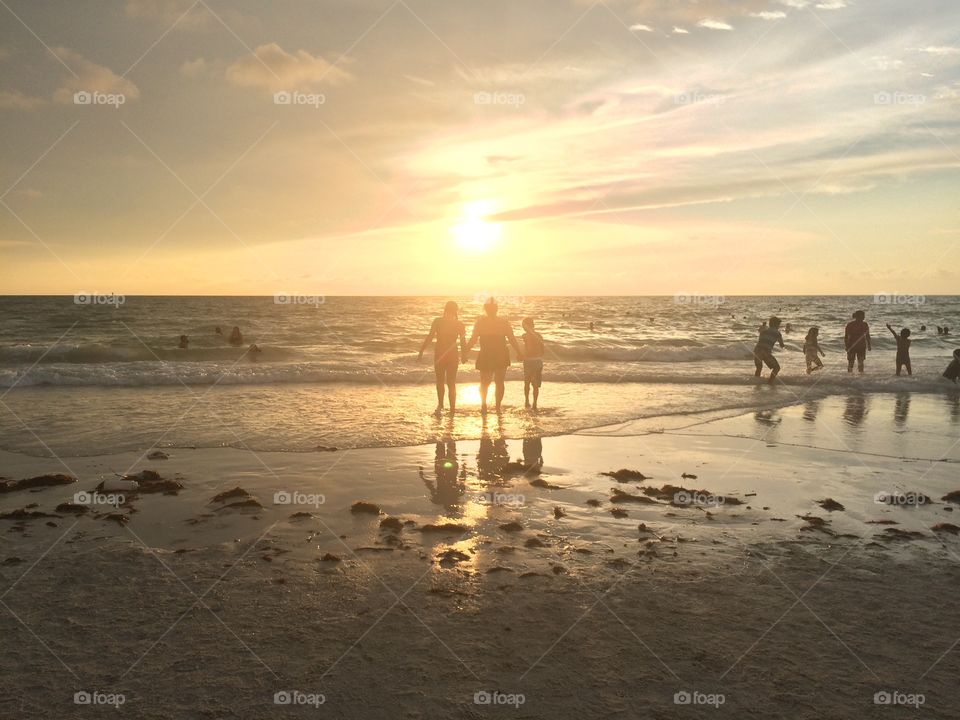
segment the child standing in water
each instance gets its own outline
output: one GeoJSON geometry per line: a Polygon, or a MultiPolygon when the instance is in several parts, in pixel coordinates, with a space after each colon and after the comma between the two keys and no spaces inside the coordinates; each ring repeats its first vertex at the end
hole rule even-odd
{"type": "Polygon", "coordinates": [[[908,328],[902,328],[899,334],[889,324],[885,325],[894,337],[896,342],[896,375],[900,376],[903,368],[905,367],[908,375],[912,375],[911,363],[909,353],[911,342],[910,338],[911,332],[908,328]]]}
{"type": "Polygon", "coordinates": [[[820,348],[818,340],[819,328],[815,326],[810,328],[806,336],[803,350],[805,355],[807,375],[816,370],[823,369],[823,364],[819,356],[825,356],[824,351],[820,348]]]}
{"type": "Polygon", "coordinates": [[[779,343],[781,349],[785,347],[780,329],[781,321],[778,317],[774,316],[769,319],[767,327],[761,327],[757,343],[754,349],[755,369],[756,367],[755,377],[761,377],[763,365],[765,364],[772,370],[768,382],[773,384],[781,368],[773,353],[774,344],[779,343]]]}
{"type": "Polygon", "coordinates": [[[524,382],[525,406],[536,410],[542,381],[544,344],[542,336],[534,330],[534,321],[530,316],[522,321],[522,326],[525,332],[522,337],[524,344],[524,382]],[[531,407],[530,396],[531,386],[533,390],[533,402],[531,407]]]}

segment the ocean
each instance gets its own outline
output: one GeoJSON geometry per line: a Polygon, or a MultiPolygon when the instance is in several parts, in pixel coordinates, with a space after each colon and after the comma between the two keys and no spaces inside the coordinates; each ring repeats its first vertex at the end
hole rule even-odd
{"type": "MultiPolygon", "coordinates": [[[[436,418],[431,352],[417,364],[418,345],[448,298],[302,297],[281,303],[270,297],[14,297],[0,297],[0,449],[45,456],[81,456],[160,447],[234,447],[258,450],[309,452],[322,445],[343,448],[413,445],[445,436],[474,440],[492,425],[507,436],[553,435],[656,416],[772,408],[837,395],[933,393],[944,396],[944,410],[956,408],[957,389],[939,377],[960,342],[960,297],[714,297],[501,297],[501,313],[512,321],[518,336],[522,317],[532,316],[546,341],[546,362],[540,412],[524,411],[520,363],[511,365],[503,415],[481,419],[473,362],[461,366],[457,416],[436,418]],[[775,313],[791,326],[779,355],[783,384],[772,388],[755,382],[750,354],[760,322],[775,313]],[[855,309],[865,309],[875,345],[863,377],[847,375],[842,341],[843,327],[855,309]],[[895,345],[884,323],[913,329],[913,377],[894,376],[895,345]],[[819,325],[826,369],[808,377],[801,350],[807,327],[819,325]],[[226,335],[237,325],[244,335],[243,347],[232,347],[214,331],[218,325],[226,335]],[[957,335],[937,336],[937,326],[955,327],[957,335]],[[188,350],[176,347],[183,333],[191,339],[188,350]],[[246,351],[251,343],[262,349],[254,358],[246,351]]],[[[457,298],[467,330],[480,313],[483,297],[457,298]]]]}

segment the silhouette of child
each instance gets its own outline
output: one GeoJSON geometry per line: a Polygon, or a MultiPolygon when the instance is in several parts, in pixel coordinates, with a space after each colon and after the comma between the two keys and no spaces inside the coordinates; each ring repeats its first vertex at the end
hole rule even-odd
{"type": "Polygon", "coordinates": [[[542,335],[535,331],[533,318],[527,317],[522,321],[522,326],[525,331],[522,337],[524,344],[524,384],[525,406],[536,410],[542,381],[544,344],[542,335]],[[531,386],[533,390],[533,402],[531,407],[530,396],[531,386]]]}
{"type": "Polygon", "coordinates": [[[908,328],[902,328],[899,334],[892,328],[890,324],[885,325],[895,338],[897,351],[896,356],[896,375],[900,376],[903,368],[905,367],[908,375],[912,375],[911,363],[909,353],[911,342],[910,338],[911,332],[908,328]]]}
{"type": "Polygon", "coordinates": [[[761,377],[763,364],[772,369],[768,382],[773,384],[781,368],[773,353],[774,344],[779,343],[780,347],[784,348],[784,341],[779,329],[781,321],[778,317],[774,316],[769,319],[766,327],[761,326],[757,343],[754,349],[755,369],[755,377],[761,377]]]}
{"type": "Polygon", "coordinates": [[[823,369],[823,363],[818,356],[825,356],[824,351],[820,348],[818,338],[819,328],[815,326],[810,328],[806,336],[803,351],[805,355],[807,375],[816,370],[823,369]]]}

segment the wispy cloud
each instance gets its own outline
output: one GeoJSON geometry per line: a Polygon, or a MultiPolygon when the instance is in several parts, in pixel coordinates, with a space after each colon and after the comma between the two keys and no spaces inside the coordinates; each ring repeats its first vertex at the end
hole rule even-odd
{"type": "Polygon", "coordinates": [[[91,61],[75,51],[63,47],[53,48],[54,54],[68,67],[72,70],[73,75],[68,75],[54,93],[53,98],[55,102],[66,104],[74,103],[75,92],[91,92],[121,94],[129,100],[139,98],[140,89],[130,80],[117,74],[109,68],[91,61]]]}
{"type": "Polygon", "coordinates": [[[733,30],[733,27],[725,21],[710,19],[704,19],[697,22],[698,26],[708,29],[716,30],[729,31],[733,30]]]}
{"type": "Polygon", "coordinates": [[[777,20],[785,18],[787,16],[785,12],[781,11],[761,11],[748,14],[751,17],[767,20],[777,20]]]}
{"type": "Polygon", "coordinates": [[[352,75],[319,56],[315,56],[304,50],[300,50],[292,54],[285,51],[276,42],[258,46],[253,53],[243,56],[228,66],[226,70],[226,78],[233,85],[244,87],[259,87],[274,90],[302,89],[315,87],[322,84],[339,85],[352,79],[352,75]]]}
{"type": "Polygon", "coordinates": [[[636,23],[632,25],[628,28],[632,31],[650,32],[654,32],[654,29],[648,25],[640,23],[636,23]]]}

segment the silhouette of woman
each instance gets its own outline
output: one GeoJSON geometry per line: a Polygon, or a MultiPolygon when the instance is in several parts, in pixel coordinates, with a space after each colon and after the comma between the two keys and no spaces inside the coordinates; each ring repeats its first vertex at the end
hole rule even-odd
{"type": "Polygon", "coordinates": [[[496,387],[495,393],[496,411],[500,411],[505,389],[505,378],[507,369],[510,364],[510,355],[507,341],[511,344],[520,360],[523,356],[509,321],[497,316],[498,306],[494,299],[490,298],[484,305],[485,314],[477,320],[470,339],[467,343],[464,355],[470,350],[479,339],[480,349],[475,366],[480,372],[481,413],[487,413],[487,396],[490,383],[494,380],[496,387]]]}
{"type": "Polygon", "coordinates": [[[453,301],[447,301],[442,317],[435,318],[428,333],[421,346],[418,356],[418,362],[422,360],[423,354],[432,339],[437,338],[434,350],[434,364],[438,405],[436,409],[437,414],[442,413],[444,401],[444,388],[447,387],[451,414],[456,410],[456,379],[460,358],[457,346],[458,339],[462,349],[465,344],[465,326],[458,318],[458,305],[453,301]]]}

